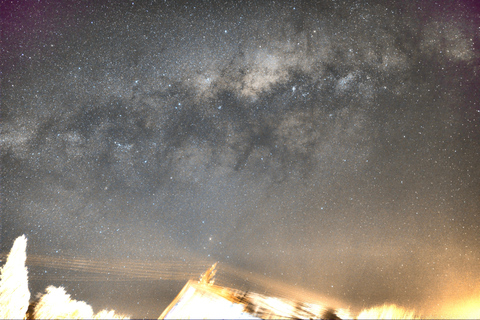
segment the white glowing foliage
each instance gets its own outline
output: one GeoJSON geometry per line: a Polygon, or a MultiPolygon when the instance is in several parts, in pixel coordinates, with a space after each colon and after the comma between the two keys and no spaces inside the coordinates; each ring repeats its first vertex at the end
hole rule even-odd
{"type": "Polygon", "coordinates": [[[93,310],[89,305],[84,302],[72,300],[62,287],[58,288],[50,286],[46,289],[46,293],[41,297],[34,311],[34,318],[39,319],[93,319],[93,310]]]}
{"type": "Polygon", "coordinates": [[[358,316],[357,319],[421,319],[415,316],[415,312],[410,310],[405,309],[392,304],[393,305],[386,305],[374,307],[367,310],[363,310],[358,316]]]}
{"type": "Polygon", "coordinates": [[[16,239],[4,265],[0,272],[0,319],[24,319],[29,305],[30,293],[28,287],[28,273],[25,265],[26,257],[26,247],[27,241],[26,237],[23,235],[16,239]]]}
{"type": "Polygon", "coordinates": [[[115,311],[113,310],[103,310],[96,314],[95,313],[94,319],[129,319],[129,317],[122,315],[115,314],[115,311]]]}
{"type": "Polygon", "coordinates": [[[94,314],[92,307],[83,301],[78,301],[71,299],[69,293],[68,295],[63,287],[58,287],[50,286],[46,289],[46,293],[41,297],[36,306],[33,315],[34,319],[128,319],[128,317],[116,315],[113,311],[104,310],[96,314],[94,314]]]}

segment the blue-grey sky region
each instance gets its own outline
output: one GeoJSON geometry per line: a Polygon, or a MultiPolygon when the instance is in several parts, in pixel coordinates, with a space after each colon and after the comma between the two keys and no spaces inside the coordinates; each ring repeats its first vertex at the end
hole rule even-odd
{"type": "Polygon", "coordinates": [[[151,279],[117,290],[118,282],[62,282],[68,267],[42,279],[42,262],[32,267],[33,287],[41,291],[50,280],[67,287],[68,292],[95,305],[99,290],[111,306],[138,317],[155,315],[160,297],[142,300],[142,308],[135,306],[145,287],[148,291],[176,293],[200,261],[218,262],[233,269],[251,271],[275,282],[302,288],[358,309],[386,302],[428,311],[451,298],[479,295],[480,279],[480,81],[480,10],[475,1],[412,1],[387,4],[383,1],[69,1],[43,0],[39,1],[3,1],[0,10],[2,20],[1,75],[1,252],[7,252],[16,236],[27,234],[29,255],[71,259],[136,261],[140,264],[164,266],[167,261],[185,261],[179,276],[169,280],[151,279]]]}

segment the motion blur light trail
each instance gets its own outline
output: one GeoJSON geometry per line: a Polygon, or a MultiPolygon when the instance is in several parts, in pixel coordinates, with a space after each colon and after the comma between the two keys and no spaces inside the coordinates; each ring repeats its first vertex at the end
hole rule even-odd
{"type": "Polygon", "coordinates": [[[27,259],[27,266],[68,271],[74,271],[79,273],[66,276],[42,274],[30,276],[30,280],[52,280],[75,281],[98,281],[102,280],[115,281],[131,281],[132,279],[143,280],[172,280],[185,281],[196,277],[204,271],[209,262],[205,261],[197,262],[193,264],[182,261],[141,261],[112,259],[106,260],[92,260],[75,257],[62,257],[58,258],[43,256],[29,256],[27,259]]]}
{"type": "MultiPolygon", "coordinates": [[[[172,280],[185,281],[197,278],[210,265],[212,261],[196,261],[195,263],[182,261],[162,261],[152,262],[125,260],[114,260],[96,261],[71,257],[51,258],[53,257],[30,256],[26,259],[28,267],[38,267],[81,272],[76,274],[71,273],[66,276],[43,274],[34,275],[29,277],[31,281],[50,281],[54,280],[69,281],[129,281],[133,279],[146,281],[157,280],[172,280]]],[[[291,300],[313,303],[328,306],[346,313],[351,312],[355,315],[355,310],[350,310],[350,306],[341,301],[337,301],[333,299],[291,284],[279,281],[257,273],[228,265],[222,264],[219,268],[215,278],[215,284],[222,286],[228,286],[291,300]]],[[[415,310],[407,310],[400,306],[388,305],[369,308],[359,312],[358,319],[410,319],[417,318],[476,319],[480,318],[480,299],[478,294],[470,293],[464,298],[450,301],[444,300],[423,315],[416,314],[415,310]]]]}
{"type": "MultiPolygon", "coordinates": [[[[172,280],[185,281],[197,278],[211,265],[211,261],[154,261],[146,262],[142,260],[92,260],[75,257],[66,257],[28,256],[26,264],[30,269],[41,270],[36,274],[30,274],[29,281],[50,281],[54,280],[69,281],[121,281],[142,280],[146,281],[157,280],[172,280]],[[51,271],[42,274],[42,270],[55,270],[53,276],[51,271]],[[61,270],[74,272],[65,276],[61,270]]],[[[320,295],[312,291],[308,292],[300,287],[282,282],[257,273],[232,266],[221,264],[215,278],[215,284],[243,288],[247,290],[254,290],[280,297],[308,302],[321,302],[329,306],[340,305],[338,301],[320,295]]]]}
{"type": "Polygon", "coordinates": [[[344,303],[356,311],[387,303],[428,315],[456,300],[475,301],[480,283],[480,79],[480,9],[477,0],[411,2],[303,0],[265,1],[79,1],[43,0],[34,2],[3,1],[0,5],[2,47],[0,56],[2,96],[0,138],[1,191],[0,252],[8,252],[14,239],[25,233],[30,244],[28,256],[32,256],[33,295],[45,288],[40,273],[61,281],[73,275],[66,288],[76,300],[114,302],[111,307],[138,318],[160,313],[205,260],[263,276],[273,283],[289,285],[344,303]],[[87,279],[122,279],[122,274],[133,281],[79,281],[87,279]],[[60,257],[56,270],[45,257],[60,257]]]}

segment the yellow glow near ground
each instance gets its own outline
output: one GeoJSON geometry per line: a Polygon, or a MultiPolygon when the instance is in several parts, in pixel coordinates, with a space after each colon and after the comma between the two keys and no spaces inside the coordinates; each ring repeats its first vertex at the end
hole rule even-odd
{"type": "Polygon", "coordinates": [[[467,299],[460,299],[443,304],[439,308],[438,315],[443,318],[450,319],[480,319],[480,294],[479,296],[466,298],[467,299]]]}

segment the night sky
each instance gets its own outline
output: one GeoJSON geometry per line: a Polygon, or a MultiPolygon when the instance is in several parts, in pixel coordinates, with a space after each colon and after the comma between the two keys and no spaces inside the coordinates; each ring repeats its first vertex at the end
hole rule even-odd
{"type": "Polygon", "coordinates": [[[26,233],[30,260],[30,287],[34,296],[49,284],[65,286],[69,294],[98,308],[109,307],[137,317],[157,317],[190,277],[198,277],[212,262],[219,261],[219,279],[228,283],[237,271],[237,288],[255,290],[245,277],[248,273],[266,283],[261,293],[274,292],[267,282],[314,293],[355,310],[387,302],[429,313],[480,295],[480,6],[473,1],[404,1],[389,5],[384,1],[92,1],[3,1],[1,5],[1,182],[0,253],[8,252],[15,238],[26,233]],[[113,261],[127,271],[113,278],[94,263],[113,261]],[[52,268],[51,259],[66,259],[66,266],[52,268]],[[151,266],[151,275],[141,279],[134,276],[151,266]],[[81,258],[85,267],[73,267],[81,258]],[[175,271],[163,272],[174,263],[175,271]]]}

